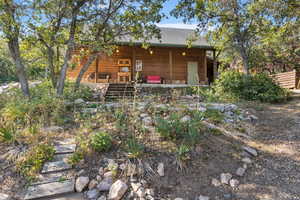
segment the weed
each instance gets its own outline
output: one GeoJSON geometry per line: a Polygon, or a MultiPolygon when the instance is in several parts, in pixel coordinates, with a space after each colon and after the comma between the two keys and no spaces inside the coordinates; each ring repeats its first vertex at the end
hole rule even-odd
{"type": "Polygon", "coordinates": [[[112,139],[110,135],[106,133],[102,132],[101,132],[91,135],[91,140],[90,138],[91,145],[93,149],[99,152],[103,152],[107,151],[111,148],[112,144],[112,139]]]}
{"type": "Polygon", "coordinates": [[[144,150],[144,146],[142,144],[138,143],[137,139],[135,137],[131,136],[128,140],[127,138],[126,145],[126,150],[128,153],[128,157],[133,158],[137,158],[141,156],[143,154],[144,150]]]}
{"type": "Polygon", "coordinates": [[[15,132],[14,128],[10,127],[0,127],[0,141],[6,142],[8,143],[12,143],[14,142],[16,138],[15,136],[15,132]]]}
{"type": "Polygon", "coordinates": [[[220,111],[213,109],[207,109],[204,113],[204,117],[213,122],[214,123],[220,123],[224,120],[224,116],[220,111]]]}
{"type": "Polygon", "coordinates": [[[77,151],[75,152],[69,157],[68,162],[70,164],[73,166],[77,165],[82,159],[83,161],[83,152],[81,151],[77,151]]]}
{"type": "Polygon", "coordinates": [[[16,165],[18,170],[23,175],[29,180],[35,179],[34,178],[37,173],[38,173],[42,166],[45,161],[53,160],[53,156],[55,152],[54,148],[52,146],[45,144],[39,144],[39,145],[32,147],[32,149],[26,153],[26,155],[17,161],[16,165]]]}

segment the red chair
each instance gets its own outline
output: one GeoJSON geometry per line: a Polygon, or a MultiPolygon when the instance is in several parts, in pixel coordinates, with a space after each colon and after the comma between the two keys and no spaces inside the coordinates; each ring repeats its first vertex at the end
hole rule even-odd
{"type": "Polygon", "coordinates": [[[147,76],[146,81],[147,79],[147,83],[154,84],[160,84],[162,82],[162,78],[159,76],[147,76]]]}

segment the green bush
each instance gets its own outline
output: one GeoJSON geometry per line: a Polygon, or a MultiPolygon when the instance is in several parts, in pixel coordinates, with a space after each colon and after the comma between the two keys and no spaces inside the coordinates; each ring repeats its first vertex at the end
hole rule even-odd
{"type": "Polygon", "coordinates": [[[252,101],[271,102],[279,102],[285,100],[288,96],[288,92],[284,89],[277,85],[269,76],[265,74],[261,74],[247,75],[239,72],[231,71],[227,71],[222,73],[218,79],[217,79],[213,88],[218,95],[224,99],[238,100],[240,99],[252,101]]]}
{"type": "Polygon", "coordinates": [[[100,152],[104,152],[109,150],[111,148],[112,144],[112,139],[110,135],[106,133],[102,132],[101,132],[91,135],[91,145],[93,149],[100,152]]]}
{"type": "Polygon", "coordinates": [[[53,147],[46,144],[40,144],[38,145],[33,147],[27,152],[25,156],[18,160],[16,164],[18,171],[23,175],[29,180],[32,180],[42,167],[44,162],[47,161],[52,160],[54,155],[55,151],[53,147]]]}
{"type": "Polygon", "coordinates": [[[133,158],[137,158],[141,156],[143,154],[144,150],[144,146],[142,144],[138,143],[137,139],[134,137],[132,136],[128,138],[126,142],[126,149],[125,149],[128,153],[128,157],[133,158]]]}

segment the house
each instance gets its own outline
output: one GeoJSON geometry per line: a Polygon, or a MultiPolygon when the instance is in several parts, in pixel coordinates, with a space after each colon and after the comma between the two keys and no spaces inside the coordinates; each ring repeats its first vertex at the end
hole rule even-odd
{"type": "MultiPolygon", "coordinates": [[[[118,41],[118,47],[112,55],[99,55],[95,61],[89,68],[84,77],[84,82],[107,83],[127,83],[137,79],[141,83],[171,84],[194,85],[206,85],[210,80],[207,78],[213,79],[212,75],[208,76],[209,67],[214,67],[214,65],[209,65],[207,57],[207,52],[212,51],[215,56],[215,49],[207,43],[207,41],[202,37],[196,37],[194,31],[189,29],[161,28],[161,39],[159,40],[155,38],[149,41],[150,47],[147,49],[142,48],[142,42],[137,41],[132,42],[127,38],[123,38],[118,41]],[[191,38],[193,38],[192,45],[188,47],[186,41],[191,38]]],[[[85,60],[81,61],[76,63],[75,68],[69,70],[66,76],[70,79],[76,78],[85,60]]]]}

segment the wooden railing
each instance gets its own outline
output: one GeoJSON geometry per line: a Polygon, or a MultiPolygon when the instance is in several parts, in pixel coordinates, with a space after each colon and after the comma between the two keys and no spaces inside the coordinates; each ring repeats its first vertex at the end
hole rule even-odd
{"type": "Polygon", "coordinates": [[[291,89],[299,88],[300,86],[300,72],[297,72],[294,70],[295,71],[280,73],[272,75],[271,76],[281,87],[291,89]]]}

